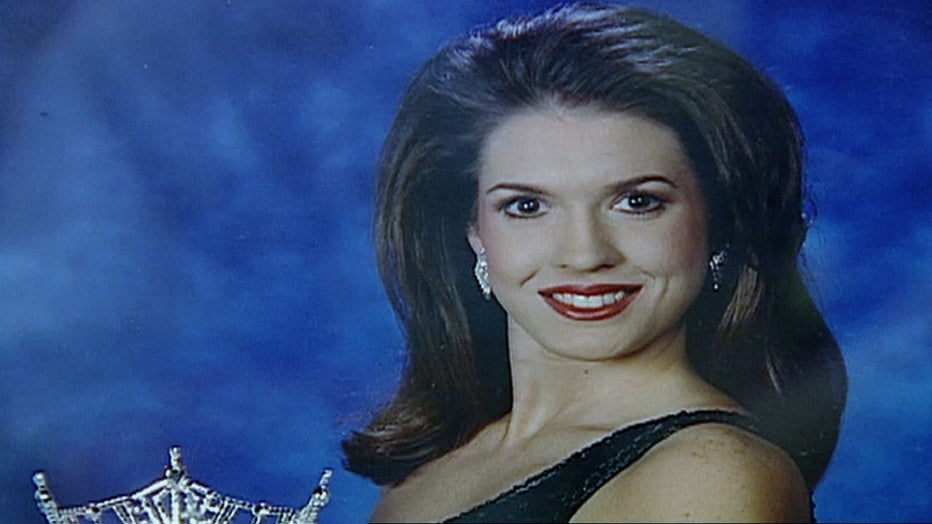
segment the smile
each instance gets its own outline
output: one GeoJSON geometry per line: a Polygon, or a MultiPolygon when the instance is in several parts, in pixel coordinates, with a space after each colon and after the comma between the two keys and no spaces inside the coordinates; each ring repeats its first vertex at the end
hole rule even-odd
{"type": "Polygon", "coordinates": [[[590,321],[602,320],[613,317],[624,311],[637,295],[642,286],[633,285],[601,284],[586,286],[559,286],[540,290],[539,293],[548,305],[558,313],[573,320],[590,321]]]}

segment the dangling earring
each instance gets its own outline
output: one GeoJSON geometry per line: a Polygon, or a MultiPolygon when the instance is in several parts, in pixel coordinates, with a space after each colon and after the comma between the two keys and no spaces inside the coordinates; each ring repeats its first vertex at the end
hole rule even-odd
{"type": "Polygon", "coordinates": [[[488,265],[485,253],[485,249],[481,248],[477,254],[475,267],[474,268],[474,274],[483,296],[486,300],[490,300],[491,296],[491,288],[489,280],[488,265]]]}
{"type": "Polygon", "coordinates": [[[712,254],[709,263],[709,267],[712,279],[712,291],[717,292],[721,289],[722,281],[722,272],[727,259],[727,247],[712,254]]]}

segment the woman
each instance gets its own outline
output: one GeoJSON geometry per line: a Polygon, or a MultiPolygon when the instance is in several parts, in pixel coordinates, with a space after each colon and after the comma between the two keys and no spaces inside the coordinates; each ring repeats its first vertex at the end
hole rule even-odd
{"type": "Polygon", "coordinates": [[[399,392],[367,428],[344,442],[347,468],[385,487],[374,521],[497,521],[810,520],[810,495],[833,454],[846,392],[845,371],[837,345],[802,281],[796,261],[807,230],[802,207],[801,138],[795,114],[778,88],[747,62],[718,43],[666,17],[642,10],[588,4],[557,8],[536,17],[502,22],[459,39],[425,64],[407,90],[381,159],[376,239],[383,280],[408,337],[408,360],[399,392]]]}

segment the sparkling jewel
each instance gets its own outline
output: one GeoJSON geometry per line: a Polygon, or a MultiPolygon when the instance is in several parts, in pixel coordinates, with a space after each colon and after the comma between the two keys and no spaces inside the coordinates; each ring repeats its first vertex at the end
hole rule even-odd
{"type": "Polygon", "coordinates": [[[104,522],[119,522],[125,524],[224,524],[243,521],[236,516],[252,516],[251,523],[300,524],[316,524],[320,510],[330,501],[329,483],[333,471],[325,469],[307,504],[302,508],[272,506],[266,503],[253,503],[223,495],[191,479],[181,461],[181,449],[173,446],[170,450],[170,466],[166,468],[164,477],[129,495],[119,496],[80,506],[61,508],[49,489],[47,476],[39,471],[33,478],[36,487],[35,498],[39,508],[50,524],[98,524],[104,522]],[[105,516],[110,516],[115,520],[106,520],[105,516]]]}

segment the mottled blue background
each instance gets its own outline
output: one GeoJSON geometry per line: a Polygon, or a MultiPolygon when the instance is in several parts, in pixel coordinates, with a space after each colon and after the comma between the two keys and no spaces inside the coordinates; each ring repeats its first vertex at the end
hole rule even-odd
{"type": "MultiPolygon", "coordinates": [[[[402,342],[375,273],[369,230],[375,158],[408,76],[446,40],[477,23],[541,8],[545,2],[332,0],[70,1],[0,1],[0,520],[39,524],[30,479],[34,469],[46,469],[60,502],[73,504],[133,490],[161,475],[170,444],[181,444],[193,476],[231,495],[301,506],[324,466],[339,466],[338,440],[366,419],[368,408],[390,395],[399,369],[402,342]]],[[[722,39],[771,74],[785,89],[799,111],[808,137],[809,185],[818,214],[805,250],[818,298],[841,342],[850,368],[851,392],[838,454],[815,498],[822,521],[932,520],[932,331],[932,226],[930,222],[932,135],[932,9],[927,2],[720,1],[647,3],[722,39]]],[[[333,479],[335,498],[322,517],[331,523],[363,521],[376,500],[377,489],[342,470],[333,479]]]]}

